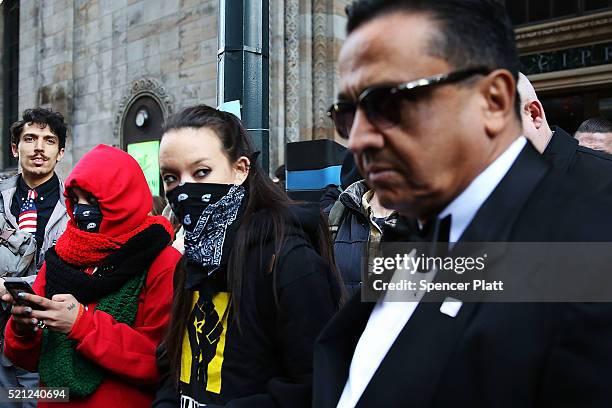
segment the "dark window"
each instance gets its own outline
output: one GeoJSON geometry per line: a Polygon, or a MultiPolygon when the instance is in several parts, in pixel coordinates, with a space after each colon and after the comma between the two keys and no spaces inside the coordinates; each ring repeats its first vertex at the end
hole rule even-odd
{"type": "Polygon", "coordinates": [[[123,148],[127,149],[128,144],[161,139],[161,132],[164,115],[162,109],[157,101],[153,98],[144,94],[129,105],[123,123],[123,148]]]}
{"type": "Polygon", "coordinates": [[[592,11],[606,8],[612,6],[611,1],[607,0],[584,0],[584,7],[585,11],[592,11]]]}
{"type": "Polygon", "coordinates": [[[539,0],[535,1],[528,1],[528,17],[530,21],[533,21],[549,19],[551,16],[551,0],[539,0]]]}
{"type": "Polygon", "coordinates": [[[611,121],[612,121],[612,97],[606,97],[608,98],[603,98],[598,101],[599,115],[611,121]]]}
{"type": "Polygon", "coordinates": [[[574,15],[579,12],[579,6],[578,2],[572,1],[553,1],[552,4],[553,8],[552,13],[552,17],[561,17],[565,16],[574,15]]]}
{"type": "MultiPolygon", "coordinates": [[[[147,95],[143,95],[130,104],[125,114],[122,126],[123,136],[123,147],[128,153],[132,153],[130,146],[142,142],[148,142],[159,141],[161,138],[164,115],[160,104],[153,98],[147,95]]],[[[144,157],[136,158],[143,170],[153,194],[158,195],[163,193],[160,188],[163,184],[159,175],[159,167],[157,163],[157,154],[154,154],[155,159],[149,160],[144,157]]]]}
{"type": "Polygon", "coordinates": [[[527,0],[520,0],[512,1],[508,0],[510,1],[506,1],[506,9],[509,15],[512,22],[516,25],[524,23],[527,19],[527,0]]]}
{"type": "Polygon", "coordinates": [[[10,144],[10,125],[17,120],[19,115],[18,108],[19,48],[19,0],[7,0],[3,1],[4,21],[3,68],[3,130],[3,136],[4,168],[17,167],[17,162],[11,153],[10,144]]]}
{"type": "Polygon", "coordinates": [[[509,15],[514,25],[522,25],[528,23],[535,23],[557,18],[579,16],[589,12],[598,11],[612,7],[612,0],[505,0],[504,4],[509,15]]]}
{"type": "Polygon", "coordinates": [[[579,125],[585,118],[584,106],[585,108],[584,97],[582,94],[569,95],[548,97],[545,96],[540,99],[545,110],[548,123],[552,126],[558,126],[567,131],[573,134],[579,125]]]}
{"type": "Polygon", "coordinates": [[[573,134],[581,123],[588,118],[603,117],[612,120],[612,87],[607,86],[600,89],[592,90],[563,91],[550,93],[541,95],[540,98],[546,113],[547,121],[551,126],[559,126],[571,134],[573,134]]]}

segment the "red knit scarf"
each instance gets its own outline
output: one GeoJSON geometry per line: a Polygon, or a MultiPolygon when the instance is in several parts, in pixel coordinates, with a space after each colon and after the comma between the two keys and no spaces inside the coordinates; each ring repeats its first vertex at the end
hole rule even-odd
{"type": "Polygon", "coordinates": [[[142,224],[136,229],[125,234],[113,237],[98,233],[91,233],[80,230],[72,219],[68,223],[66,230],[60,237],[57,242],[55,248],[56,252],[63,261],[78,267],[86,267],[99,265],[101,261],[117,250],[130,239],[147,228],[154,224],[160,224],[165,228],[173,239],[174,233],[172,226],[166,218],[162,216],[147,216],[142,224]]]}

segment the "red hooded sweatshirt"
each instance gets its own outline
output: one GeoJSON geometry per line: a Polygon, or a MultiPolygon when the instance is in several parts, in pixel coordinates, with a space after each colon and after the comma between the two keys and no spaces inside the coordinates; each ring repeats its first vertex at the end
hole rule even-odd
{"type": "MultiPolygon", "coordinates": [[[[94,393],[83,399],[70,398],[70,402],[62,405],[68,407],[143,407],[150,406],[159,377],[155,355],[156,349],[168,325],[172,300],[172,279],[175,266],[181,254],[169,246],[160,252],[149,268],[146,280],[139,297],[139,305],[133,327],[116,321],[111,315],[95,309],[96,303],[89,304],[86,311],[77,319],[67,337],[77,342],[77,351],[106,370],[105,379],[94,393]]],[[[122,242],[145,224],[160,223],[172,234],[170,225],[161,217],[153,219],[148,215],[152,206],[152,197],[140,166],[130,155],[118,149],[104,145],[98,145],[81,159],[67,178],[65,196],[75,185],[97,197],[103,217],[99,233],[108,238],[122,242]]],[[[16,334],[12,317],[6,326],[4,351],[7,357],[16,364],[30,371],[37,371],[41,342],[41,331],[21,336],[16,334]]],[[[46,265],[43,265],[33,286],[35,292],[43,296],[45,292],[46,265]]],[[[66,205],[70,219],[69,223],[74,227],[72,202],[67,199],[66,205]]],[[[39,402],[38,407],[56,407],[47,402],[39,402]]]]}

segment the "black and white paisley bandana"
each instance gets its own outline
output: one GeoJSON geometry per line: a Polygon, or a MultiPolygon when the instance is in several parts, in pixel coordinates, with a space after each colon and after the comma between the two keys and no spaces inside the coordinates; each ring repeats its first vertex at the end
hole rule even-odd
{"type": "Polygon", "coordinates": [[[185,255],[187,259],[187,268],[186,289],[192,289],[199,285],[210,276],[227,264],[235,234],[238,228],[241,214],[245,203],[246,191],[245,187],[238,185],[215,184],[209,183],[185,183],[168,192],[166,196],[174,212],[179,218],[185,230],[185,255]]]}

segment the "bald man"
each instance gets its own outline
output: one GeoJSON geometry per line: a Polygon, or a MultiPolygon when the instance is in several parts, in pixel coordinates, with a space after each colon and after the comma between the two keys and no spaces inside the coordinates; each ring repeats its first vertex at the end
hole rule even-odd
{"type": "Polygon", "coordinates": [[[612,156],[608,154],[579,145],[578,141],[562,129],[558,127],[549,127],[544,109],[538,98],[534,88],[525,75],[520,72],[517,88],[520,98],[520,111],[523,129],[523,133],[551,166],[569,176],[579,178],[584,183],[594,190],[612,194],[612,156]]]}

